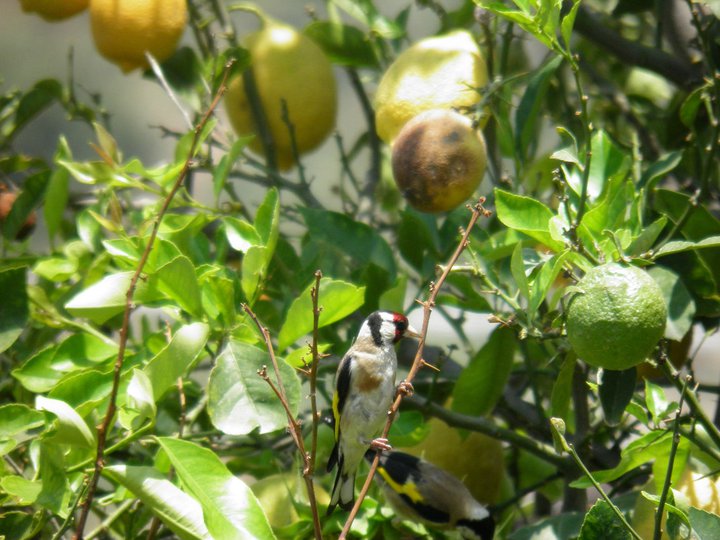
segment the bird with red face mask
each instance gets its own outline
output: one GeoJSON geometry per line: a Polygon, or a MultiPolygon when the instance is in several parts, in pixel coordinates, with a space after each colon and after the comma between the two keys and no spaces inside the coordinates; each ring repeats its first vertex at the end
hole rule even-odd
{"type": "Polygon", "coordinates": [[[339,364],[335,380],[335,391],[332,403],[334,420],[335,444],[328,462],[327,471],[337,470],[327,514],[331,513],[337,505],[346,510],[351,509],[355,499],[354,488],[356,471],[368,448],[389,449],[387,441],[375,438],[381,432],[396,392],[395,382],[397,366],[397,359],[394,345],[404,337],[419,337],[404,315],[392,312],[376,311],[367,317],[361,327],[356,339],[339,364]]]}

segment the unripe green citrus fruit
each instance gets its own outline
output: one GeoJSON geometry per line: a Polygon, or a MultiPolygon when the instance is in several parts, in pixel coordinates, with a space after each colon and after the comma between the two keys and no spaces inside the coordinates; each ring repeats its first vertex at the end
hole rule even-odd
{"type": "Polygon", "coordinates": [[[400,132],[392,148],[392,167],[395,180],[402,194],[411,206],[423,212],[439,212],[452,210],[470,197],[480,183],[486,168],[487,156],[485,144],[481,132],[475,129],[470,119],[451,110],[437,109],[420,113],[406,124],[400,132]]]}
{"type": "Polygon", "coordinates": [[[633,266],[625,266],[615,263],[609,263],[590,270],[577,285],[580,292],[571,299],[567,314],[567,335],[571,345],[580,358],[590,365],[611,370],[624,370],[643,362],[663,335],[666,323],[667,309],[661,289],[645,271],[633,266]]]}
{"type": "MultiPolygon", "coordinates": [[[[247,36],[245,43],[251,54],[253,75],[265,116],[275,147],[275,155],[280,169],[288,169],[295,163],[289,129],[282,115],[282,101],[286,101],[290,123],[293,127],[298,153],[310,151],[322,143],[334,128],[336,112],[336,86],[331,64],[324,52],[309,38],[290,26],[262,15],[261,19],[262,29],[247,36]]],[[[242,77],[236,77],[229,85],[225,97],[225,104],[229,119],[235,131],[242,136],[256,134],[248,146],[256,152],[263,153],[263,143],[258,134],[250,103],[244,87],[242,77]]]]}
{"type": "Polygon", "coordinates": [[[425,110],[472,107],[482,99],[478,89],[487,84],[487,69],[479,48],[471,34],[464,30],[457,30],[449,33],[420,40],[398,56],[381,78],[375,97],[376,127],[379,137],[389,145],[393,142],[404,125],[412,118],[425,110]]]}

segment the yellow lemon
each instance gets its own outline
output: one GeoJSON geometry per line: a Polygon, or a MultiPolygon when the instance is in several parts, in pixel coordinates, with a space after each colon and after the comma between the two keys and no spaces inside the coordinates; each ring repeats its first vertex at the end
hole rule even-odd
{"type": "Polygon", "coordinates": [[[452,210],[470,197],[480,183],[485,171],[487,160],[486,147],[481,132],[474,128],[470,119],[454,111],[446,109],[433,109],[418,114],[402,128],[392,148],[392,167],[394,177],[400,191],[410,205],[423,212],[438,212],[452,210]]]}
{"type": "Polygon", "coordinates": [[[444,35],[427,38],[416,43],[399,55],[384,74],[378,86],[375,98],[376,126],[379,137],[388,144],[392,144],[405,123],[418,114],[429,109],[443,109],[472,107],[482,99],[478,89],[487,84],[487,68],[478,46],[470,33],[464,30],[457,30],[444,35]]]}
{"type": "Polygon", "coordinates": [[[86,9],[90,0],[20,0],[22,10],[25,12],[35,12],[48,21],[54,21],[64,19],[72,16],[86,9]]]}
{"type": "Polygon", "coordinates": [[[161,63],[173,54],[182,35],[188,18],[186,0],[92,0],[90,7],[91,27],[96,47],[103,56],[120,67],[126,73],[137,68],[147,68],[148,64],[145,54],[149,53],[161,63]]]}
{"type": "Polygon", "coordinates": [[[611,370],[624,370],[643,362],[663,335],[667,316],[667,307],[660,287],[645,271],[633,266],[625,266],[615,263],[609,263],[590,269],[577,285],[579,292],[571,299],[567,314],[567,335],[571,345],[580,358],[590,365],[611,370]]]}
{"type": "MultiPolygon", "coordinates": [[[[335,125],[336,107],[336,86],[331,64],[325,54],[313,41],[290,26],[265,16],[261,16],[262,29],[247,36],[245,45],[251,53],[253,75],[268,127],[272,137],[278,166],[281,170],[291,168],[295,162],[289,129],[282,115],[282,102],[285,101],[298,152],[302,154],[315,148],[324,141],[335,125]]],[[[236,77],[229,84],[224,100],[229,120],[239,136],[256,135],[249,145],[252,150],[262,154],[264,150],[254,119],[250,103],[244,87],[242,77],[236,77]]]]}

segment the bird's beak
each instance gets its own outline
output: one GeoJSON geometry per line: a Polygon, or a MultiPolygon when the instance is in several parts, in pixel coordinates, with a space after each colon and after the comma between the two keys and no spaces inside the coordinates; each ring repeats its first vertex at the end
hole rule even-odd
{"type": "Polygon", "coordinates": [[[421,335],[415,328],[410,325],[408,325],[408,326],[404,333],[404,337],[410,337],[418,339],[422,336],[421,335]]]}

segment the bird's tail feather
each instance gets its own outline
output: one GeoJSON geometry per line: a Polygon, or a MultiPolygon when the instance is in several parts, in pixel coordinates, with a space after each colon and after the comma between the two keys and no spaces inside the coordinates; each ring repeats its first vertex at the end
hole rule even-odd
{"type": "Polygon", "coordinates": [[[355,481],[355,472],[350,473],[344,470],[344,460],[341,455],[337,461],[338,468],[333,486],[330,503],[328,507],[326,515],[330,515],[338,504],[344,510],[348,511],[352,509],[355,501],[354,491],[355,481]]]}

